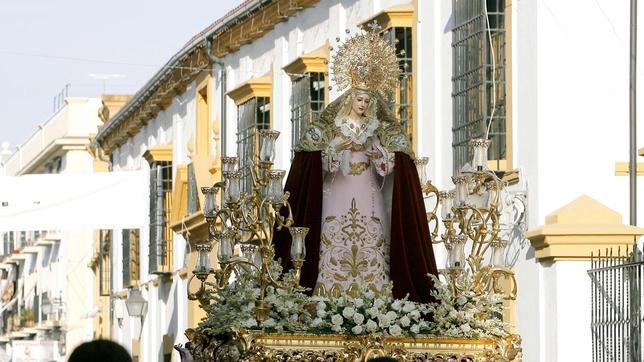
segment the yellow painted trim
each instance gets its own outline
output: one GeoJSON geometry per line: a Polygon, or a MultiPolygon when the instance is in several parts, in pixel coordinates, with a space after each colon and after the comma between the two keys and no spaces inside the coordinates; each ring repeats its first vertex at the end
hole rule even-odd
{"type": "Polygon", "coordinates": [[[364,28],[370,23],[375,20],[382,28],[384,30],[393,27],[412,27],[414,22],[414,17],[415,7],[412,5],[402,5],[388,8],[364,21],[359,25],[364,28]]]}
{"type": "MultiPolygon", "coordinates": [[[[627,162],[615,162],[615,176],[628,176],[629,174],[629,163],[627,162]]],[[[637,165],[637,175],[644,175],[644,163],[638,162],[637,165]]]]}
{"type": "MultiPolygon", "coordinates": [[[[187,300],[188,312],[188,316],[187,325],[193,328],[197,326],[206,315],[205,311],[200,307],[199,301],[187,300]]],[[[188,253],[188,268],[192,268],[196,265],[197,255],[196,251],[193,247],[188,253]]],[[[219,265],[217,264],[211,264],[214,265],[219,265]]],[[[213,249],[213,254],[215,252],[213,249]]]]}
{"type": "Polygon", "coordinates": [[[172,161],[172,144],[166,145],[159,145],[152,147],[145,151],[143,156],[150,165],[154,162],[167,161],[172,161]]]}
{"type": "MultiPolygon", "coordinates": [[[[200,70],[210,65],[204,46],[198,46],[192,51],[185,53],[180,52],[176,55],[183,55],[172,66],[165,81],[153,84],[145,89],[145,93],[151,93],[152,95],[129,110],[128,115],[119,121],[119,125],[105,135],[104,140],[101,145],[105,153],[109,154],[139,132],[142,127],[157,115],[159,111],[168,107],[176,95],[184,93],[186,88],[195,78],[200,70]]],[[[242,44],[248,44],[261,37],[274,28],[276,24],[286,21],[290,17],[306,8],[314,6],[320,0],[274,0],[254,11],[249,16],[237,15],[233,25],[214,34],[212,54],[218,57],[222,57],[238,50],[242,44]]],[[[205,44],[205,38],[201,44],[205,44]]],[[[199,33],[197,36],[203,38],[199,33]]]]}
{"type": "Polygon", "coordinates": [[[202,155],[209,155],[211,151],[212,125],[210,104],[212,104],[211,99],[212,77],[210,72],[204,72],[197,78],[196,99],[196,113],[197,117],[196,124],[196,153],[202,155]]]}
{"type": "Polygon", "coordinates": [[[512,111],[513,113],[512,100],[512,19],[512,0],[506,0],[504,12],[505,23],[504,27],[505,33],[505,57],[506,61],[505,76],[505,96],[506,102],[505,106],[506,140],[506,160],[499,160],[499,166],[503,166],[497,170],[507,170],[512,169],[513,165],[513,122],[512,111]],[[500,161],[505,161],[504,165],[500,161]]]}
{"type": "MultiPolygon", "coordinates": [[[[488,160],[488,168],[494,170],[509,170],[510,168],[509,166],[508,168],[509,161],[506,159],[501,159],[497,160],[488,160]]],[[[508,154],[507,148],[506,147],[506,157],[508,154]]],[[[507,142],[506,145],[507,147],[507,142]]]]}
{"type": "Polygon", "coordinates": [[[242,104],[255,97],[271,97],[272,89],[272,79],[270,75],[253,78],[243,83],[236,88],[228,92],[227,94],[235,103],[237,107],[242,104]]]}
{"type": "Polygon", "coordinates": [[[413,1],[412,9],[413,13],[411,25],[412,33],[412,72],[411,77],[413,84],[412,93],[412,111],[411,124],[412,130],[411,134],[413,151],[418,155],[418,145],[420,136],[418,130],[419,119],[418,114],[418,105],[420,101],[419,96],[420,92],[419,91],[420,83],[418,80],[418,42],[418,29],[417,25],[418,21],[418,13],[414,10],[418,8],[418,0],[413,1]]]}
{"type": "Polygon", "coordinates": [[[616,253],[618,248],[623,250],[632,246],[637,239],[644,234],[644,228],[640,228],[622,224],[622,218],[620,214],[585,195],[578,198],[547,216],[545,225],[527,232],[526,235],[535,250],[536,259],[541,262],[546,261],[573,260],[589,260],[592,254],[596,255],[600,250],[613,249],[616,253]]]}
{"type": "Polygon", "coordinates": [[[306,73],[324,73],[328,72],[328,66],[327,62],[329,55],[329,46],[327,42],[323,46],[307,54],[303,54],[287,65],[282,68],[284,71],[292,77],[298,77],[306,73]]]}
{"type": "Polygon", "coordinates": [[[201,210],[186,217],[174,222],[170,226],[174,232],[181,235],[192,245],[207,241],[209,237],[209,227],[201,210]]]}
{"type": "MultiPolygon", "coordinates": [[[[194,213],[189,215],[187,213],[187,166],[183,166],[184,170],[178,169],[185,174],[180,177],[179,172],[177,172],[177,182],[176,186],[179,187],[178,183],[182,182],[182,188],[173,190],[173,198],[179,195],[182,199],[177,205],[179,210],[173,209],[171,220],[170,227],[174,232],[180,234],[192,244],[208,240],[209,234],[209,230],[201,209],[194,213]]],[[[212,157],[195,155],[193,161],[196,183],[198,187],[214,184],[216,175],[211,172],[213,167],[213,161],[212,157]]],[[[197,193],[199,200],[200,209],[204,203],[203,195],[199,189],[197,193]]]]}
{"type": "Polygon", "coordinates": [[[141,358],[141,354],[140,339],[134,338],[132,340],[132,347],[131,351],[132,357],[135,357],[137,361],[138,360],[142,360],[141,358]]]}

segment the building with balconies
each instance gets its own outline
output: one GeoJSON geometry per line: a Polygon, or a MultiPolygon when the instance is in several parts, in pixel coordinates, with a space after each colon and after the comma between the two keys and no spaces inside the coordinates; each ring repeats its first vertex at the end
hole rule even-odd
{"type": "Polygon", "coordinates": [[[26,348],[35,357],[45,360],[65,360],[76,345],[99,336],[110,338],[100,329],[108,324],[109,297],[95,299],[92,291],[95,280],[99,279],[100,271],[91,269],[93,257],[102,254],[97,250],[103,235],[100,230],[114,223],[124,224],[110,215],[118,215],[108,203],[125,190],[146,190],[145,186],[133,187],[132,180],[137,179],[135,174],[106,174],[107,166],[88,145],[111,107],[114,112],[128,97],[107,95],[104,99],[68,97],[63,105],[8,157],[2,159],[3,173],[0,178],[0,351],[19,361],[26,348]],[[94,212],[93,208],[101,204],[105,212],[94,212]]]}

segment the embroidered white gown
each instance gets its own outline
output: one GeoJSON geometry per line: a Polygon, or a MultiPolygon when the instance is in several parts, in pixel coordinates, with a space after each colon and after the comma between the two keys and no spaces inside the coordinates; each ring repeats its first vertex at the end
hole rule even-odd
{"type": "Polygon", "coordinates": [[[387,220],[382,192],[382,177],[393,171],[394,163],[394,153],[388,152],[380,143],[375,133],[380,122],[374,118],[357,127],[348,119],[336,118],[335,125],[339,136],[333,139],[322,156],[324,173],[320,253],[318,278],[314,290],[314,295],[339,296],[345,293],[355,296],[361,286],[366,286],[378,293],[386,283],[390,283],[389,272],[389,220],[387,220]],[[352,149],[336,152],[334,147],[344,139],[352,139],[352,149]],[[365,151],[379,150],[383,156],[377,159],[370,159],[365,151]]]}

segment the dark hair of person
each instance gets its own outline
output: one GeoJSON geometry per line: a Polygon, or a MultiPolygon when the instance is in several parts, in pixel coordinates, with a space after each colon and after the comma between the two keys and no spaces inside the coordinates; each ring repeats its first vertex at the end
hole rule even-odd
{"type": "Polygon", "coordinates": [[[369,359],[367,362],[397,362],[400,360],[390,357],[386,357],[377,357],[369,359]]]}
{"type": "Polygon", "coordinates": [[[109,340],[96,340],[84,343],[75,348],[68,361],[69,362],[132,362],[132,359],[126,349],[117,343],[109,340]]]}

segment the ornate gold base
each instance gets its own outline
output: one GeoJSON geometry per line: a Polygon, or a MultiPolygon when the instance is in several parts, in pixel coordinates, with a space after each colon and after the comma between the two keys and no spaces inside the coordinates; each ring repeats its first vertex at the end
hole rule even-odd
{"type": "Polygon", "coordinates": [[[226,361],[367,361],[372,358],[382,356],[392,357],[401,361],[451,361],[516,362],[521,361],[521,338],[517,335],[513,335],[503,340],[489,339],[463,339],[440,337],[398,338],[380,335],[357,336],[353,337],[341,335],[287,334],[245,332],[222,343],[212,350],[216,361],[226,361]]]}

